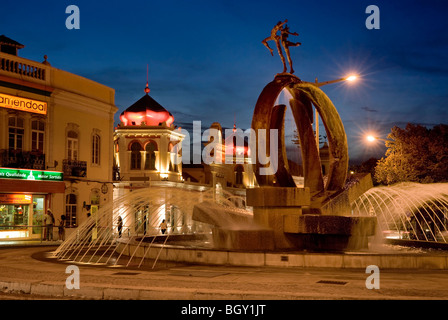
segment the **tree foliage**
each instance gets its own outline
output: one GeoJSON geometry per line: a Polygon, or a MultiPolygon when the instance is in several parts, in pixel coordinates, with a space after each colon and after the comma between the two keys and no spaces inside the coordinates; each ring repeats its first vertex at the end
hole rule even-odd
{"type": "Polygon", "coordinates": [[[379,183],[390,184],[407,181],[426,183],[448,181],[448,125],[441,124],[429,129],[423,126],[408,123],[405,129],[400,128],[396,126],[392,128],[391,132],[388,136],[386,156],[379,160],[375,169],[375,178],[379,183]]]}

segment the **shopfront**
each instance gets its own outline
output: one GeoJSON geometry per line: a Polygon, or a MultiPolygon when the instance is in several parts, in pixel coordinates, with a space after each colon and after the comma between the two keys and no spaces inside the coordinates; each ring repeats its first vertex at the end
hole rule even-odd
{"type": "Polygon", "coordinates": [[[43,229],[43,219],[45,211],[52,206],[51,200],[54,193],[65,193],[65,186],[61,172],[33,170],[25,169],[0,168],[0,240],[9,239],[42,239],[43,229]]]}
{"type": "Polygon", "coordinates": [[[20,194],[0,194],[0,239],[11,238],[40,238],[42,231],[42,220],[45,207],[45,199],[46,195],[20,194]]]}

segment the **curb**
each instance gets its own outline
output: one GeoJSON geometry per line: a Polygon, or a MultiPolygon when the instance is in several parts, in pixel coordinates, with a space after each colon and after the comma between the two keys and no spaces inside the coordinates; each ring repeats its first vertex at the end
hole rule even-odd
{"type": "MultiPolygon", "coordinates": [[[[23,282],[0,281],[0,290],[9,293],[28,294],[38,296],[52,297],[56,300],[62,298],[69,298],[91,300],[225,300],[229,301],[252,300],[291,300],[332,298],[330,294],[323,298],[321,294],[305,293],[279,293],[255,291],[243,291],[237,292],[229,290],[209,289],[167,288],[158,287],[124,288],[118,286],[104,287],[84,285],[79,289],[68,289],[63,285],[59,283],[35,281],[35,282],[23,282]]],[[[351,296],[353,295],[340,296],[340,294],[335,298],[340,299],[377,299],[373,296],[369,297],[351,296]]]]}

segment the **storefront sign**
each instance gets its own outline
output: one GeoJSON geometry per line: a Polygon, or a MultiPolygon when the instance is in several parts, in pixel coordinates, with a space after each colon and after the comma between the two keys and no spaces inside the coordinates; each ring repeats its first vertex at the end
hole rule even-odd
{"type": "Polygon", "coordinates": [[[28,170],[24,169],[0,168],[0,179],[13,179],[26,180],[49,181],[63,181],[63,172],[50,171],[28,170]]]}
{"type": "Polygon", "coordinates": [[[12,109],[16,110],[42,114],[46,115],[47,111],[47,103],[42,101],[34,100],[13,96],[8,95],[0,93],[0,107],[12,109]]]}
{"type": "Polygon", "coordinates": [[[0,194],[0,204],[31,204],[32,202],[32,195],[20,194],[0,194]]]}

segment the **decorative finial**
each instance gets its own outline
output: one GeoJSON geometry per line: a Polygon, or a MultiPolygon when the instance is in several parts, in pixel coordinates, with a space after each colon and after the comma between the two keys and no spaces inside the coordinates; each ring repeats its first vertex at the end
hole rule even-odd
{"type": "Polygon", "coordinates": [[[149,77],[148,75],[149,73],[149,67],[147,63],[147,79],[146,86],[144,90],[147,95],[150,91],[149,86],[148,76],[149,77]]]}
{"type": "Polygon", "coordinates": [[[50,63],[46,60],[48,59],[47,55],[44,55],[44,62],[43,60],[42,64],[50,65],[50,63]]]}
{"type": "Polygon", "coordinates": [[[236,115],[234,112],[234,120],[233,133],[235,133],[237,131],[236,126],[236,115]]]}
{"type": "Polygon", "coordinates": [[[147,95],[150,91],[149,86],[147,81],[146,86],[144,90],[147,95]]]}

